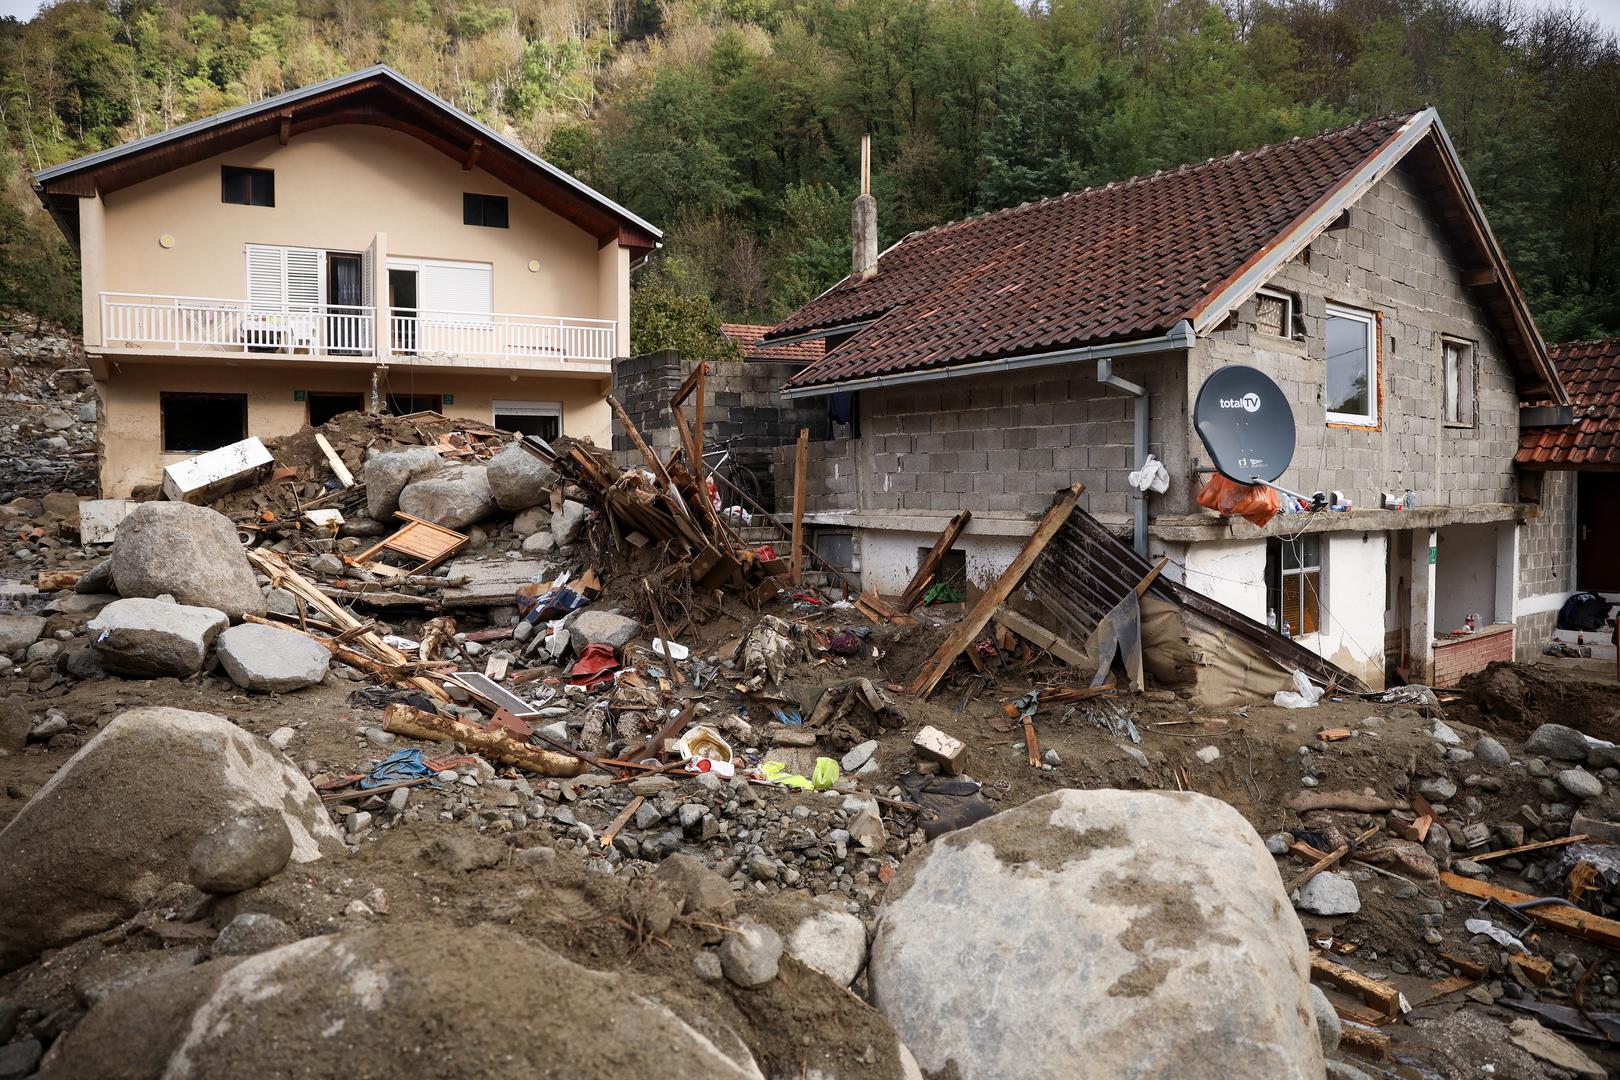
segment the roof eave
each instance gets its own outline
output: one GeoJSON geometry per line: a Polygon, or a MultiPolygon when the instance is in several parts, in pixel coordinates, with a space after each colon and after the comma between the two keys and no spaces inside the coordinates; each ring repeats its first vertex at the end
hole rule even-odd
{"type": "Polygon", "coordinates": [[[636,214],[475,119],[386,65],[380,64],[236,108],[39,171],[32,176],[36,192],[48,184],[90,169],[240,120],[286,108],[304,100],[373,79],[386,79],[474,129],[479,135],[511,153],[621,221],[647,232],[655,241],[663,239],[662,231],[636,214]]]}

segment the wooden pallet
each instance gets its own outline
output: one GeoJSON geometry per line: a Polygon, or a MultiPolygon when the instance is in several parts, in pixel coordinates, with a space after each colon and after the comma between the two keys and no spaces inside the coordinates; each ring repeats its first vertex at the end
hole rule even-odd
{"type": "Polygon", "coordinates": [[[405,576],[424,573],[438,565],[468,543],[468,536],[397,510],[395,516],[407,523],[395,533],[353,558],[353,562],[367,570],[387,576],[405,576]],[[419,564],[404,570],[372,560],[383,551],[391,551],[410,558],[421,560],[419,564]]]}

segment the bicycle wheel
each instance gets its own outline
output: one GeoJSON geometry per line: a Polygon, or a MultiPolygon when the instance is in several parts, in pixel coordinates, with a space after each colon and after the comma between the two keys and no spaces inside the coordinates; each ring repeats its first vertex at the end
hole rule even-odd
{"type": "Polygon", "coordinates": [[[722,491],[723,501],[729,504],[733,502],[739,503],[750,512],[754,512],[763,505],[763,488],[756,474],[745,466],[733,463],[728,479],[733,488],[730,492],[722,491]]]}

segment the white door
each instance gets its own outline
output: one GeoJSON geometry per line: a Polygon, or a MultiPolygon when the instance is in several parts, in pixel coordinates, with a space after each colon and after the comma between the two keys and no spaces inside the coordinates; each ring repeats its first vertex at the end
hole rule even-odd
{"type": "Polygon", "coordinates": [[[416,271],[418,288],[416,326],[417,352],[425,354],[474,355],[496,355],[503,351],[492,316],[492,268],[487,264],[466,263],[426,260],[391,260],[389,268],[416,271]]]}

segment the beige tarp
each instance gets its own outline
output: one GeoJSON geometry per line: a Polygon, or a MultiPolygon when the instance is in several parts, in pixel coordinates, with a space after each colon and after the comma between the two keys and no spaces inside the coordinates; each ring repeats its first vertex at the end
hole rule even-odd
{"type": "Polygon", "coordinates": [[[1254,644],[1212,622],[1150,594],[1141,600],[1143,656],[1147,669],[1159,684],[1192,689],[1194,701],[1206,707],[1218,708],[1270,702],[1277,691],[1293,689],[1291,674],[1254,644]]]}

